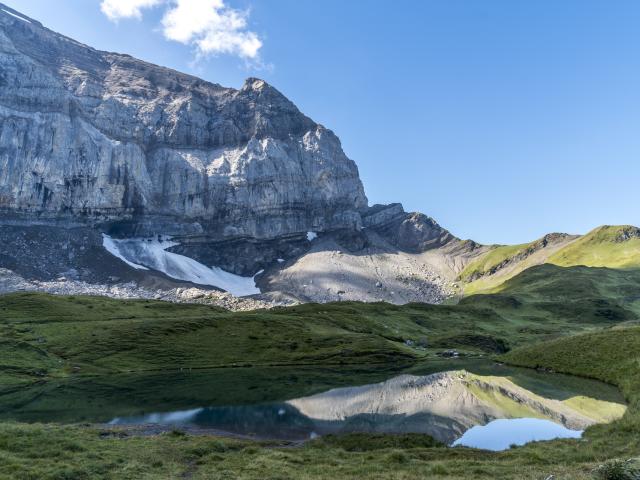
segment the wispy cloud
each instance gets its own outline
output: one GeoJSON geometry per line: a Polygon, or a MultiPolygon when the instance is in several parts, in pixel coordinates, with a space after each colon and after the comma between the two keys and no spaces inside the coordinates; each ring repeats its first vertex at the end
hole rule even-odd
{"type": "Polygon", "coordinates": [[[223,0],[102,0],[101,10],[112,21],[130,18],[141,18],[143,9],[164,5],[165,11],[162,20],[162,32],[166,39],[193,46],[199,57],[210,55],[225,54],[235,55],[247,60],[259,62],[259,51],[263,44],[258,35],[248,29],[248,11],[238,10],[227,6],[223,0]]]}

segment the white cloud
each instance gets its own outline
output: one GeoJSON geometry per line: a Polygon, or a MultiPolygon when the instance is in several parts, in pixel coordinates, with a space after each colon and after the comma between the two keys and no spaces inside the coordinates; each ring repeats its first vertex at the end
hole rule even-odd
{"type": "Polygon", "coordinates": [[[222,0],[174,0],[174,6],[167,11],[163,19],[164,34],[166,38],[186,44],[195,44],[200,54],[235,54],[245,58],[256,58],[262,43],[255,33],[247,30],[247,13],[227,7],[222,0]]]}
{"type": "Polygon", "coordinates": [[[255,32],[248,30],[248,12],[234,9],[224,4],[224,0],[103,0],[101,6],[103,12],[110,20],[118,20],[122,18],[141,18],[142,10],[162,3],[167,6],[162,21],[162,30],[166,39],[178,42],[195,47],[199,56],[222,54],[236,55],[245,59],[259,61],[259,51],[263,43],[255,32]]]}
{"type": "Polygon", "coordinates": [[[110,20],[115,21],[125,18],[141,18],[141,13],[142,9],[152,7],[164,2],[164,0],[103,0],[100,7],[102,11],[110,20]]]}

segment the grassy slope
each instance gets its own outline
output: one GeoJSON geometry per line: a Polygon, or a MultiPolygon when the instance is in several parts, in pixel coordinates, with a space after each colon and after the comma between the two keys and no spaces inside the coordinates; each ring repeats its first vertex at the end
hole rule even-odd
{"type": "Polygon", "coordinates": [[[531,267],[545,263],[547,259],[558,247],[541,249],[533,253],[529,252],[539,241],[513,246],[500,246],[467,265],[459,277],[463,285],[463,293],[468,296],[478,293],[485,293],[531,267]]]}
{"type": "Polygon", "coordinates": [[[581,265],[597,267],[621,268],[640,267],[640,237],[636,236],[623,240],[628,234],[635,234],[637,227],[629,226],[602,226],[592,231],[549,257],[548,262],[561,266],[568,266],[581,265]]]}
{"type": "Polygon", "coordinates": [[[500,245],[493,248],[479,258],[469,263],[458,277],[463,281],[467,281],[477,275],[484,275],[504,262],[525,251],[532,246],[535,242],[516,245],[500,245]]]}
{"type": "MultiPolygon", "coordinates": [[[[640,270],[618,270],[602,268],[575,267],[565,268],[548,265],[540,265],[527,270],[493,290],[488,294],[466,297],[461,300],[459,306],[472,306],[477,309],[485,308],[494,312],[504,318],[515,331],[506,333],[513,347],[534,341],[538,341],[569,333],[576,333],[581,330],[624,322],[632,322],[640,317],[640,270]]],[[[498,328],[504,328],[504,324],[497,324],[498,328]]]]}
{"type": "Polygon", "coordinates": [[[500,297],[505,295],[517,297],[523,302],[539,305],[561,302],[565,304],[574,303],[583,303],[597,300],[598,305],[619,305],[631,310],[636,314],[640,314],[640,292],[638,288],[640,280],[640,269],[619,270],[615,269],[577,266],[566,268],[546,264],[531,268],[487,293],[495,295],[481,295],[470,297],[472,302],[490,301],[491,297],[500,297]]]}
{"type": "MultiPolygon", "coordinates": [[[[496,294],[467,297],[457,306],[362,304],[309,305],[266,312],[232,313],[213,308],[142,301],[126,302],[97,298],[19,294],[0,297],[0,398],[13,396],[22,384],[48,378],[75,377],[126,371],[148,371],[220,365],[272,363],[361,363],[390,362],[420,357],[451,346],[474,352],[497,350],[496,338],[515,346],[558,337],[569,332],[590,331],[624,322],[631,325],[639,316],[640,271],[579,268],[567,269],[546,265],[530,269],[507,283],[496,294]],[[404,339],[419,339],[424,335],[432,348],[425,350],[407,346],[404,339]]],[[[539,365],[610,381],[621,386],[632,405],[623,419],[609,426],[596,426],[587,431],[588,442],[562,441],[546,442],[495,454],[470,450],[426,446],[420,437],[336,439],[326,438],[296,449],[263,448],[253,443],[212,438],[165,435],[148,438],[121,438],[102,434],[94,428],[0,423],[0,478],[224,478],[414,478],[418,476],[442,478],[543,478],[552,473],[559,478],[589,478],[592,467],[606,458],[640,455],[638,400],[640,396],[640,328],[617,330],[609,328],[602,333],[591,333],[578,339],[557,340],[537,350],[515,350],[506,357],[511,362],[532,366],[539,365]]]]}
{"type": "MultiPolygon", "coordinates": [[[[17,294],[0,297],[0,310],[6,315],[1,334],[8,349],[0,349],[5,371],[11,366],[16,375],[29,375],[38,370],[49,376],[159,370],[257,364],[358,362],[367,363],[412,357],[398,335],[415,335],[418,328],[413,322],[405,322],[392,330],[381,324],[368,325],[364,316],[348,305],[340,305],[338,318],[332,318],[330,305],[326,312],[317,308],[307,315],[305,306],[284,311],[261,311],[235,314],[220,309],[196,305],[180,305],[154,301],[119,301],[103,298],[81,297],[55,297],[37,294],[17,294]],[[25,352],[20,356],[15,356],[16,349],[25,352]]],[[[376,306],[368,308],[375,317],[376,306]]]]}
{"type": "Polygon", "coordinates": [[[520,260],[510,267],[512,271],[507,275],[501,275],[499,267],[506,262],[522,254],[535,245],[539,241],[518,245],[496,247],[472,262],[462,271],[459,277],[464,284],[464,294],[469,294],[490,292],[497,288],[504,282],[528,268],[532,266],[532,257],[537,262],[543,261],[552,264],[565,267],[581,266],[619,268],[640,268],[640,239],[637,235],[637,227],[629,226],[603,226],[597,228],[576,240],[569,243],[556,251],[550,250],[547,258],[539,258],[535,255],[520,260]]]}
{"type": "Polygon", "coordinates": [[[561,338],[547,342],[519,348],[505,354],[502,358],[510,364],[535,368],[542,366],[562,372],[596,379],[621,386],[627,394],[627,398],[632,401],[631,405],[640,410],[640,327],[615,327],[609,329],[561,338]]]}

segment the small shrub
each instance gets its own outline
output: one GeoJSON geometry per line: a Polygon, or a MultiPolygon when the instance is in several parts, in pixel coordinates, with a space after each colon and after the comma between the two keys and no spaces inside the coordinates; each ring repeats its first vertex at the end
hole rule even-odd
{"type": "Polygon", "coordinates": [[[601,465],[594,470],[594,478],[601,480],[640,480],[640,467],[637,462],[630,460],[625,461],[617,459],[615,460],[611,460],[601,465]]]}
{"type": "Polygon", "coordinates": [[[243,453],[251,455],[254,455],[259,453],[259,449],[257,447],[253,446],[247,446],[249,447],[245,447],[242,451],[243,453]]]}
{"type": "Polygon", "coordinates": [[[208,454],[211,451],[205,446],[197,446],[189,449],[188,448],[188,453],[193,456],[196,457],[202,457],[208,454]]]}
{"type": "Polygon", "coordinates": [[[387,456],[387,461],[390,463],[405,463],[409,462],[409,457],[405,452],[398,450],[396,450],[392,452],[387,456]]]}
{"type": "Polygon", "coordinates": [[[436,475],[446,475],[450,472],[442,465],[440,464],[436,464],[432,466],[431,470],[431,474],[436,475]]]}
{"type": "Polygon", "coordinates": [[[206,447],[210,452],[223,453],[228,451],[229,450],[229,446],[223,441],[217,440],[213,440],[215,441],[208,442],[206,446],[206,447]]]}

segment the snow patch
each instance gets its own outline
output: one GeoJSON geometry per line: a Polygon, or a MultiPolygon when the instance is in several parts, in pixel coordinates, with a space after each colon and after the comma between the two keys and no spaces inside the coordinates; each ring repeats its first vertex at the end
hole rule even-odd
{"type": "Polygon", "coordinates": [[[16,14],[4,9],[2,9],[2,11],[14,17],[27,23],[32,23],[27,19],[22,17],[16,14]]]}
{"type": "Polygon", "coordinates": [[[259,294],[260,290],[256,287],[254,277],[262,272],[258,272],[252,277],[243,277],[223,270],[218,267],[208,267],[191,258],[182,255],[167,251],[169,248],[180,244],[167,237],[160,236],[147,239],[113,239],[107,235],[103,235],[103,245],[108,251],[134,268],[158,270],[173,278],[203,285],[208,285],[223,289],[236,296],[259,294]]]}
{"type": "Polygon", "coordinates": [[[308,232],[307,233],[307,237],[308,241],[312,241],[317,238],[317,233],[315,232],[310,231],[308,232]]]}
{"type": "Polygon", "coordinates": [[[121,254],[117,243],[122,241],[116,241],[107,235],[103,234],[103,246],[107,251],[135,269],[148,270],[148,268],[137,264],[130,261],[121,254]]]}

